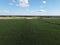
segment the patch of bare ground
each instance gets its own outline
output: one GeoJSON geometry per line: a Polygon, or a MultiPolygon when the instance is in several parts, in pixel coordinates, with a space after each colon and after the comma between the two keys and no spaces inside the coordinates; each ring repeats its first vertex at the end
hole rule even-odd
{"type": "Polygon", "coordinates": [[[0,17],[0,19],[38,19],[38,17],[0,17]]]}

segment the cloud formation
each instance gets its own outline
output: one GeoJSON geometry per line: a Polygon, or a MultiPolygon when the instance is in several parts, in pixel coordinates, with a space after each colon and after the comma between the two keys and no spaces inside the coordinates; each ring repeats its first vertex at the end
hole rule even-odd
{"type": "Polygon", "coordinates": [[[46,12],[46,10],[39,10],[41,11],[37,11],[40,12],[46,12]]]}
{"type": "Polygon", "coordinates": [[[45,12],[47,11],[44,10],[41,10],[37,11],[31,11],[31,13],[40,12],[40,13],[45,12]]]}
{"type": "Polygon", "coordinates": [[[22,7],[29,7],[29,0],[12,0],[12,2],[8,4],[11,5],[15,4],[15,6],[22,7]]]}
{"type": "Polygon", "coordinates": [[[28,0],[19,0],[19,4],[17,4],[21,7],[28,7],[29,5],[29,4],[28,0]]]}
{"type": "Polygon", "coordinates": [[[41,2],[44,4],[46,4],[46,1],[41,2]]]}

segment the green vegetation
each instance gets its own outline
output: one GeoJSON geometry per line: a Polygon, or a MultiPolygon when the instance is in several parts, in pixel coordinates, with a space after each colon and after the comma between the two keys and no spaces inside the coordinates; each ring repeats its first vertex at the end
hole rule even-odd
{"type": "Polygon", "coordinates": [[[30,19],[28,20],[28,19],[12,19],[12,20],[8,20],[7,18],[6,20],[2,20],[2,19],[0,20],[0,45],[60,45],[60,25],[56,25],[55,23],[60,23],[60,19],[30,19]],[[49,23],[49,22],[52,22],[52,23],[49,23]],[[49,21],[47,22],[47,21],[49,21]],[[53,24],[54,23],[54,24],[53,24]]]}

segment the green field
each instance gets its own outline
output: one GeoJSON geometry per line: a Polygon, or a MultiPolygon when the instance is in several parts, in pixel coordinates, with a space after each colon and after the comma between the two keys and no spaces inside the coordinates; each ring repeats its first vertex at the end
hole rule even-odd
{"type": "Polygon", "coordinates": [[[0,23],[0,45],[60,45],[60,26],[59,22],[60,24],[60,19],[28,19],[30,20],[26,19],[11,19],[7,20],[9,19],[2,20],[1,18],[0,23]]]}

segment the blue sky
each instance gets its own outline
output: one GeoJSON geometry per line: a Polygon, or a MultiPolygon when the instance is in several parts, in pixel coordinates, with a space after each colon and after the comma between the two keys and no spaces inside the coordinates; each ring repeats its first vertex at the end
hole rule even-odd
{"type": "Polygon", "coordinates": [[[60,0],[0,0],[0,15],[56,15],[54,16],[59,15],[60,15],[60,0]]]}

